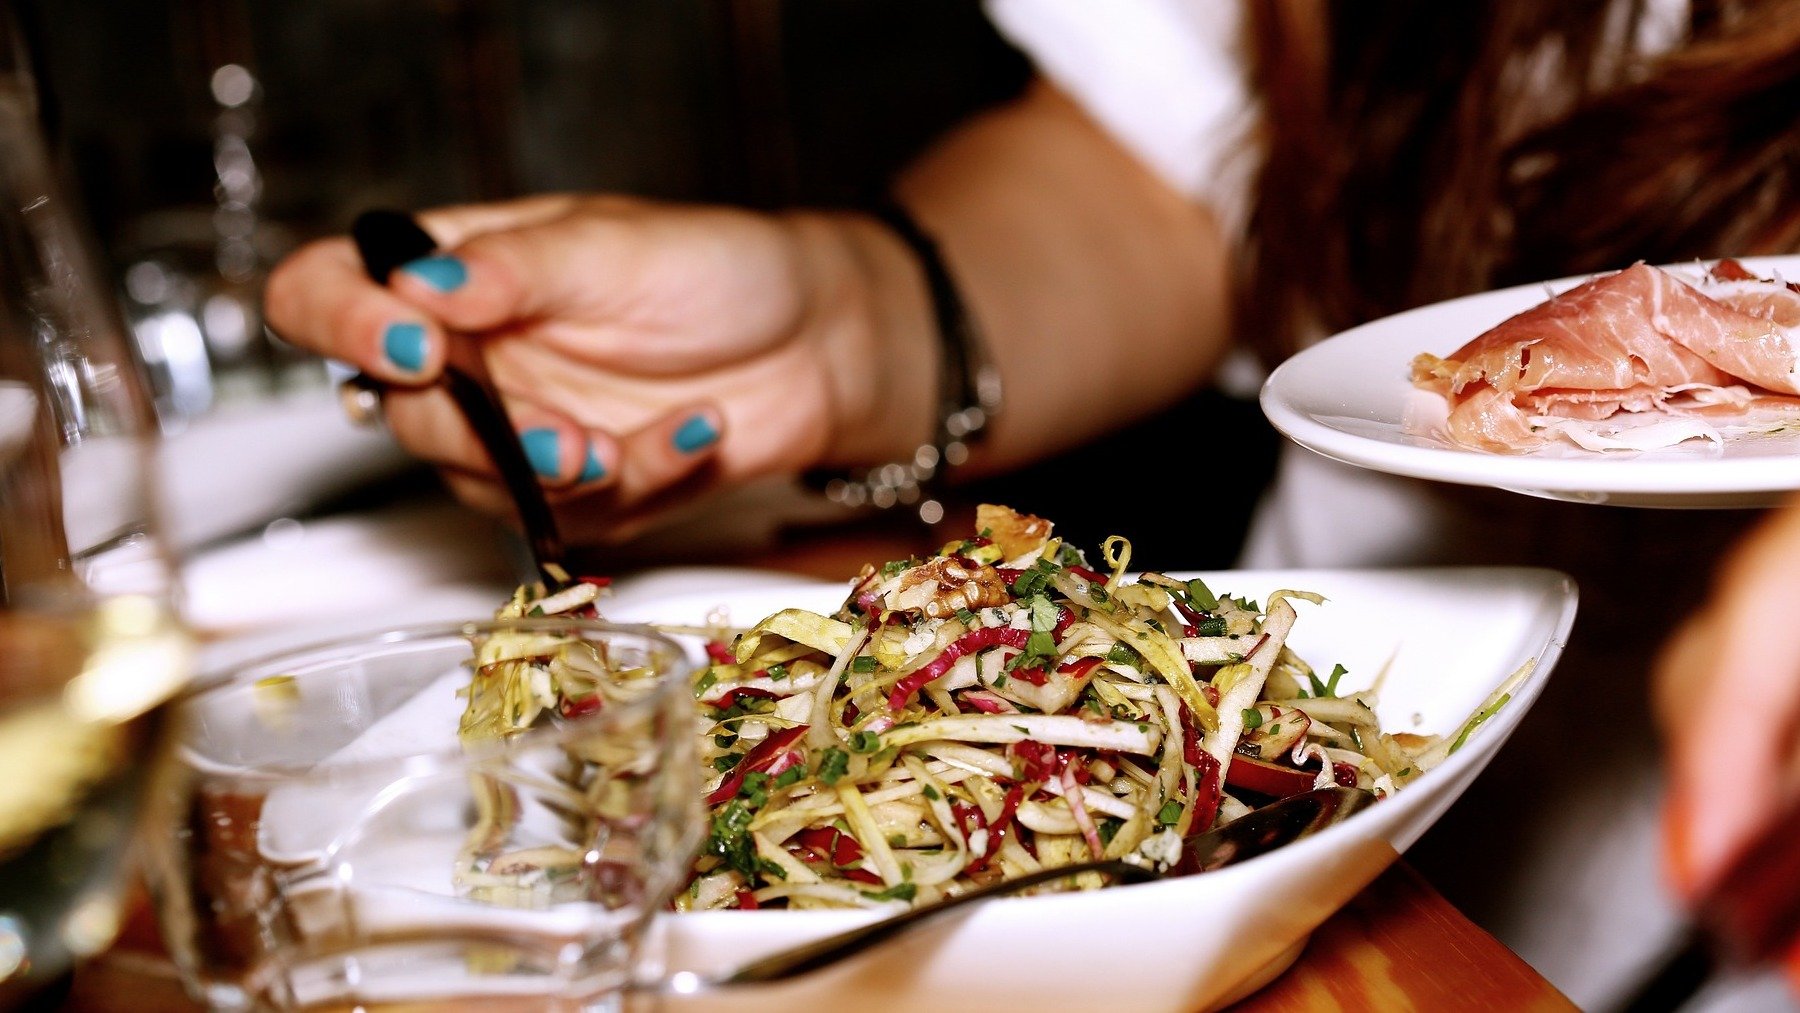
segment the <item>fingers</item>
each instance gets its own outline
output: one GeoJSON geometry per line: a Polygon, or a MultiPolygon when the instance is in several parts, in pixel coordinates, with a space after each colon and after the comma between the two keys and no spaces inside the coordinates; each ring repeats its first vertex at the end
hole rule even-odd
{"type": "MultiPolygon", "coordinates": [[[[508,405],[508,416],[519,431],[519,439],[533,470],[544,484],[553,488],[577,486],[597,489],[615,480],[620,452],[616,442],[604,433],[591,434],[563,416],[528,402],[508,405]]],[[[431,463],[466,474],[494,481],[497,474],[488,453],[451,398],[440,388],[391,392],[384,400],[384,413],[390,430],[408,452],[431,463]]]]}
{"type": "Polygon", "coordinates": [[[327,357],[347,361],[385,382],[413,387],[434,381],[443,366],[443,331],[426,313],[367,279],[353,245],[343,238],[311,243],[281,263],[270,276],[264,302],[270,325],[292,343],[327,357]]]}
{"type": "Polygon", "coordinates": [[[1656,674],[1656,706],[1668,745],[1670,796],[1666,814],[1667,861],[1676,888],[1689,895],[1708,886],[1763,825],[1776,814],[1791,789],[1792,740],[1800,712],[1800,585],[1792,575],[1800,560],[1800,499],[1776,513],[1735,551],[1722,569],[1709,604],[1672,639],[1659,661],[1656,674]]]}
{"type": "MultiPolygon", "coordinates": [[[[669,413],[628,434],[573,433],[554,417],[520,411],[514,420],[536,419],[542,427],[523,432],[529,457],[543,453],[546,464],[556,461],[557,480],[549,480],[552,501],[559,504],[580,501],[583,513],[594,516],[616,539],[627,522],[632,532],[642,528],[642,516],[670,503],[672,490],[682,489],[715,462],[723,425],[717,408],[705,406],[669,413]],[[569,447],[584,444],[592,456],[579,467],[569,447]]],[[[413,394],[412,403],[394,406],[403,416],[391,423],[396,432],[437,427],[438,438],[430,447],[413,450],[451,469],[447,480],[457,496],[478,509],[505,515],[513,514],[512,505],[475,437],[461,421],[446,397],[413,394]]]]}

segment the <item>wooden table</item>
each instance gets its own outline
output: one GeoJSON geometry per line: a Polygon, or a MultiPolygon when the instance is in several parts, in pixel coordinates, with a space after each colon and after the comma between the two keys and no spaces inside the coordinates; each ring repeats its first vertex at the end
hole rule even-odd
{"type": "MultiPolygon", "coordinates": [[[[1455,1010],[1574,1010],[1574,1006],[1526,963],[1459,912],[1403,861],[1390,869],[1317,930],[1296,963],[1272,983],[1234,1008],[1259,1013],[1329,1010],[1356,1011],[1455,1010]]],[[[105,1013],[190,1013],[198,1009],[180,988],[141,894],[119,940],[112,949],[79,970],[64,1009],[105,1013]]],[[[927,536],[881,526],[820,535],[728,562],[834,579],[852,576],[863,562],[928,553],[956,534],[944,528],[927,536]]]]}

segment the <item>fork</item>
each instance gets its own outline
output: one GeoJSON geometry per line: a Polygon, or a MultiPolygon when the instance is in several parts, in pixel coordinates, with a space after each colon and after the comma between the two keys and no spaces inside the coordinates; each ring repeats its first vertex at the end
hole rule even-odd
{"type": "MultiPolygon", "coordinates": [[[[548,592],[553,593],[569,584],[561,538],[542,486],[524,452],[516,431],[492,381],[478,341],[471,339],[448,341],[445,367],[441,381],[495,465],[515,505],[535,567],[548,592]]],[[[390,210],[369,210],[358,216],[350,230],[367,275],[378,284],[386,285],[394,269],[437,250],[437,242],[408,213],[390,210]]],[[[366,388],[380,389],[378,382],[361,373],[351,381],[366,388]]]]}

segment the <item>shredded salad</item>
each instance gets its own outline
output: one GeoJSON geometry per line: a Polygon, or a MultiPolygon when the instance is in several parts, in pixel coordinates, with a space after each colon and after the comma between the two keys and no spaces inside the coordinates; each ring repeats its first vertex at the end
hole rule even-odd
{"type": "MultiPolygon", "coordinates": [[[[877,907],[926,902],[1004,877],[1104,857],[1173,864],[1184,838],[1274,799],[1337,783],[1391,795],[1454,752],[1504,704],[1529,667],[1515,674],[1450,737],[1383,732],[1375,715],[1375,690],[1348,691],[1343,666],[1317,670],[1286,646],[1301,606],[1323,605],[1321,595],[1281,589],[1260,603],[1152,571],[1127,579],[1130,543],[1109,538],[1096,562],[1054,536],[1049,521],[984,504],[973,537],[946,545],[936,556],[865,567],[841,607],[829,615],[787,608],[745,630],[709,629],[708,664],[696,677],[710,825],[679,909],[877,907]]],[[[507,664],[477,670],[462,728],[466,737],[509,734],[549,714],[574,716],[599,703],[580,675],[509,650],[507,664]]],[[[579,582],[553,597],[522,588],[502,616],[593,609],[601,582],[579,582]]]]}

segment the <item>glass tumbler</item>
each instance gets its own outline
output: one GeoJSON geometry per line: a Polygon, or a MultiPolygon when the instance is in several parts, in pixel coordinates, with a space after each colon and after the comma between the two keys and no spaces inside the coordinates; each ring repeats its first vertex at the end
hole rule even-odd
{"type": "Polygon", "coordinates": [[[487,1010],[506,998],[520,1010],[609,1008],[631,976],[645,928],[684,878],[702,828],[689,659],[676,643],[650,630],[567,617],[401,630],[288,652],[204,681],[177,707],[175,752],[153,797],[162,830],[151,835],[149,876],[164,935],[191,992],[217,1009],[371,1009],[389,1004],[472,1002],[487,1010]],[[484,719],[459,736],[471,678],[480,680],[484,719]]]}

